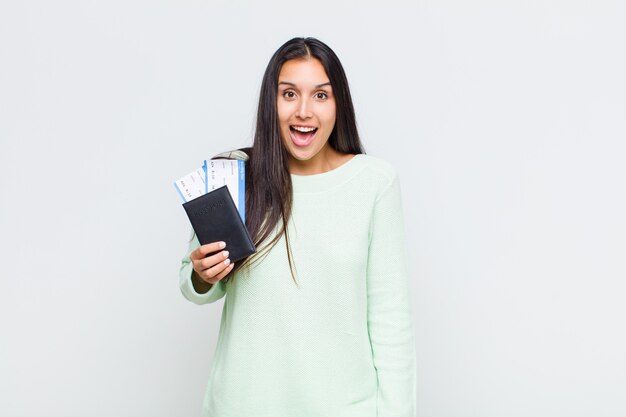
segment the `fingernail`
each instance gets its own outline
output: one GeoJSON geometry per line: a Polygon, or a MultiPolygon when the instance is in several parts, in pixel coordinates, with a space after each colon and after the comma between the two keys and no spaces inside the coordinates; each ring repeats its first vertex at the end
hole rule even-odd
{"type": "Polygon", "coordinates": [[[230,259],[226,259],[224,262],[225,265],[229,265],[230,263],[230,259]]]}
{"type": "Polygon", "coordinates": [[[226,246],[225,242],[220,242],[219,245],[220,248],[224,248],[226,246]]]}
{"type": "Polygon", "coordinates": [[[229,254],[229,251],[223,251],[223,254],[224,258],[227,258],[229,254]]]}

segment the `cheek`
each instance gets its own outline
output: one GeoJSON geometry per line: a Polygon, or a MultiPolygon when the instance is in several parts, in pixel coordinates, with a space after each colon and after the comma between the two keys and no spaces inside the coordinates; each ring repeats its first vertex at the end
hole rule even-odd
{"type": "Polygon", "coordinates": [[[331,129],[334,127],[336,119],[336,115],[334,111],[333,112],[329,112],[329,113],[325,115],[325,123],[329,129],[333,130],[331,129]]]}
{"type": "Polygon", "coordinates": [[[279,102],[276,107],[277,113],[278,118],[281,123],[285,122],[289,119],[289,115],[288,106],[286,106],[283,102],[282,104],[279,102]]]}
{"type": "Polygon", "coordinates": [[[326,108],[324,113],[324,117],[325,121],[329,126],[332,130],[332,126],[334,126],[336,118],[336,108],[333,102],[333,105],[326,108]]]}

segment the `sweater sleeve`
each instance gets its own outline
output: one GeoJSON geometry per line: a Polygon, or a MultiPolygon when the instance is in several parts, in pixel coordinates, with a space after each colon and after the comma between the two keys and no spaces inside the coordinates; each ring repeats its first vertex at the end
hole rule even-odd
{"type": "Polygon", "coordinates": [[[193,266],[190,259],[190,255],[194,250],[200,246],[197,236],[194,234],[189,246],[186,256],[182,259],[180,271],[180,281],[179,283],[182,294],[188,300],[198,305],[210,303],[217,301],[225,295],[225,284],[221,281],[213,285],[208,292],[201,294],[195,291],[191,278],[193,270],[193,266]]]}
{"type": "Polygon", "coordinates": [[[372,348],[373,358],[378,378],[377,417],[414,417],[416,410],[416,356],[405,245],[405,236],[400,184],[396,172],[376,201],[371,222],[367,274],[368,327],[372,348]]]}

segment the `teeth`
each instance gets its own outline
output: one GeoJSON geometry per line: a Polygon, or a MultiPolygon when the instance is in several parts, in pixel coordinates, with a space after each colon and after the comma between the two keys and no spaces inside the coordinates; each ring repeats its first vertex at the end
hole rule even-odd
{"type": "Polygon", "coordinates": [[[304,127],[292,126],[293,129],[298,131],[301,132],[305,133],[310,132],[316,129],[317,128],[311,127],[304,127]]]}

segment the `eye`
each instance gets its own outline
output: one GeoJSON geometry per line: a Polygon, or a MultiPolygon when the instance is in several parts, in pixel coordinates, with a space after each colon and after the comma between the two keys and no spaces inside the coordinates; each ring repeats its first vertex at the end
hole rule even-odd
{"type": "Polygon", "coordinates": [[[282,96],[287,99],[291,99],[295,98],[295,92],[294,92],[290,90],[287,90],[282,93],[282,96]]]}
{"type": "Polygon", "coordinates": [[[319,92],[317,93],[316,94],[316,98],[320,99],[321,100],[326,100],[328,98],[328,94],[325,92],[319,92]]]}

